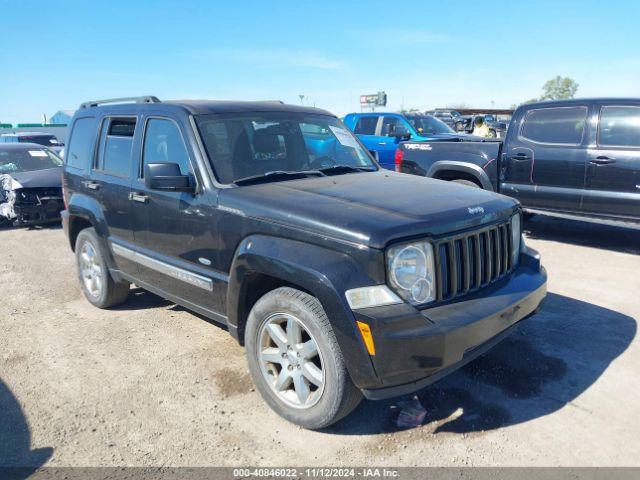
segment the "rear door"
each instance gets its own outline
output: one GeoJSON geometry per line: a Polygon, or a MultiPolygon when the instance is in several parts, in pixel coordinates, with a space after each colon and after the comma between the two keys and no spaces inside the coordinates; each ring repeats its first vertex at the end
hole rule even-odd
{"type": "Polygon", "coordinates": [[[633,105],[616,102],[597,102],[594,107],[593,124],[598,126],[593,131],[588,152],[588,161],[585,196],[582,209],[587,213],[640,218],[640,103],[633,105]]]}
{"type": "Polygon", "coordinates": [[[378,138],[376,134],[378,130],[378,124],[381,118],[379,115],[359,115],[354,126],[353,131],[358,137],[364,146],[377,158],[378,144],[378,138]]]}
{"type": "Polygon", "coordinates": [[[137,264],[128,256],[118,254],[118,246],[131,250],[135,249],[132,227],[130,193],[134,163],[132,159],[137,149],[137,143],[134,138],[139,119],[135,116],[106,116],[101,120],[99,141],[90,177],[83,182],[85,190],[97,199],[102,208],[108,232],[108,236],[114,255],[117,267],[124,272],[135,277],[138,273],[137,264]]]}
{"type": "Polygon", "coordinates": [[[503,157],[505,172],[503,187],[505,193],[520,200],[525,207],[567,211],[580,211],[585,184],[585,174],[587,158],[586,144],[587,140],[586,130],[588,111],[588,103],[560,106],[532,108],[524,112],[517,131],[509,133],[503,157]]]}

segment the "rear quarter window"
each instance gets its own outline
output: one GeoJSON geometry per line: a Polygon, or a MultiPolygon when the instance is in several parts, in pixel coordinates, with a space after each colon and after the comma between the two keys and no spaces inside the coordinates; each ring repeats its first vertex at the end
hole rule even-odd
{"type": "Polygon", "coordinates": [[[86,168],[93,157],[93,150],[95,139],[95,119],[92,117],[86,117],[84,118],[79,118],[74,122],[71,133],[69,145],[65,157],[66,165],[76,168],[86,168]]]}
{"type": "Polygon", "coordinates": [[[575,107],[560,107],[533,109],[526,113],[525,119],[520,132],[520,137],[533,142],[547,144],[570,145],[577,145],[581,144],[586,123],[587,111],[587,106],[577,106],[575,107]]]}

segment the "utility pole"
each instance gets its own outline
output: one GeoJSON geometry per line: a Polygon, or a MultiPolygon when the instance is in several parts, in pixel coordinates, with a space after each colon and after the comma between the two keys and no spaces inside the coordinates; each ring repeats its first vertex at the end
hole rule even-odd
{"type": "Polygon", "coordinates": [[[303,101],[305,97],[305,95],[301,94],[297,95],[299,96],[301,105],[303,105],[303,101]]]}

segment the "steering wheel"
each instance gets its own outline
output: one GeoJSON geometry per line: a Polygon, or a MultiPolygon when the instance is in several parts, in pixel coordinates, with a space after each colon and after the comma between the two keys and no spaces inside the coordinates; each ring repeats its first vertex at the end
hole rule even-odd
{"type": "Polygon", "coordinates": [[[332,157],[324,155],[326,156],[317,157],[309,163],[310,168],[315,170],[325,168],[331,167],[337,165],[337,161],[332,157]]]}

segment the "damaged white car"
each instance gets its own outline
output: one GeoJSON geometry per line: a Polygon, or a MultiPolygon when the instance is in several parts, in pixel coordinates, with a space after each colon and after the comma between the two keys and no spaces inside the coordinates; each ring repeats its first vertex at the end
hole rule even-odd
{"type": "Polygon", "coordinates": [[[36,144],[0,144],[0,226],[6,225],[23,226],[54,222],[60,220],[60,211],[64,208],[62,196],[61,175],[62,160],[51,150],[36,144]]]}

